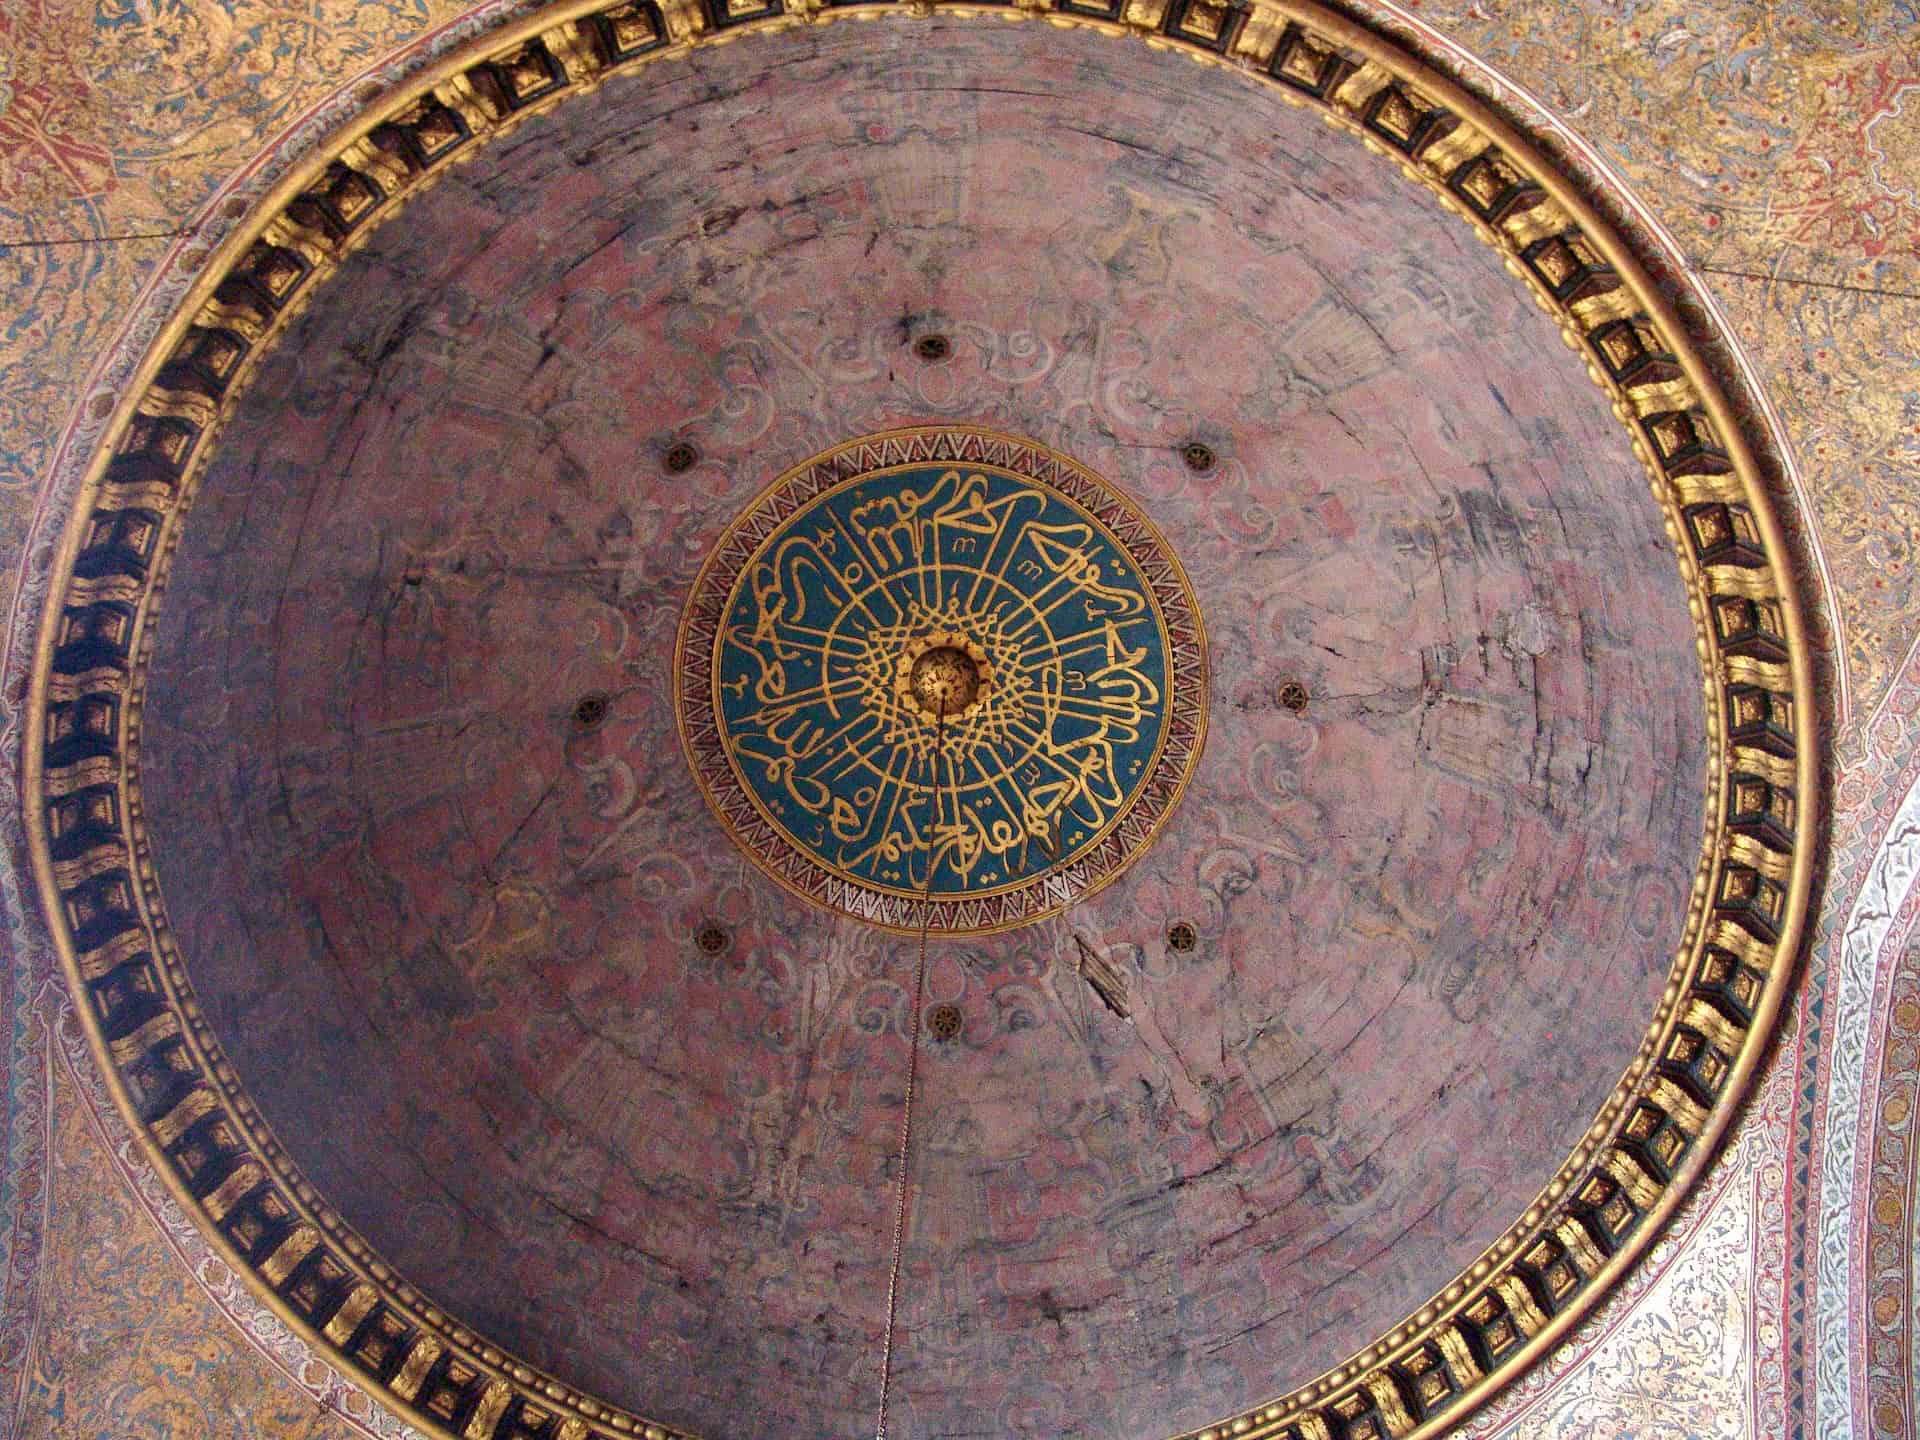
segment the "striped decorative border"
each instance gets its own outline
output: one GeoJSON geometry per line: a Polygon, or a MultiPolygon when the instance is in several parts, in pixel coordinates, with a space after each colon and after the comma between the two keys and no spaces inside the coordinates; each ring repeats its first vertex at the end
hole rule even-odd
{"type": "Polygon", "coordinates": [[[683,747],[704,795],[733,841],[779,884],[826,908],[893,930],[913,932],[923,924],[945,934],[984,934],[1024,925],[1086,899],[1117,877],[1151,844],[1184,793],[1204,745],[1208,680],[1203,624],[1184,572],[1156,528],[1128,501],[1082,466],[1038,443],[966,425],[929,424],[871,435],[845,443],[788,470],[751,503],[713,548],[690,594],[675,644],[676,719],[683,747]],[[719,731],[714,685],[717,631],[730,591],[760,544],[800,509],[829,490],[875,472],[908,464],[967,462],[1016,474],[1060,493],[1097,520],[1134,563],[1152,598],[1168,664],[1168,710],[1163,735],[1150,767],[1102,836],[1063,866],[988,894],[937,900],[923,916],[920,898],[876,887],[828,866],[779,831],[751,797],[719,731]]]}
{"type": "Polygon", "coordinates": [[[570,0],[503,28],[388,95],[280,183],[220,251],[134,376],[97,451],[60,552],[35,662],[25,753],[25,817],[45,910],[98,1060],[163,1179],[281,1317],[413,1424],[450,1440],[564,1440],[673,1433],[540,1374],[444,1314],[376,1256],[305,1181],[242,1092],[194,998],[156,886],[138,786],[139,718],[152,615],[199,474],[256,361],[336,266],[381,222],[479,145],[612,75],[745,35],[827,20],[933,13],[1025,19],[1131,37],[1245,72],[1266,96],[1311,109],[1391,161],[1502,254],[1613,401],[1667,518],[1696,627],[1707,701],[1706,838],[1670,980],[1633,1063],[1565,1164],[1516,1224],[1451,1284],[1383,1338],[1304,1387],[1193,1434],[1193,1440],[1406,1440],[1440,1434],[1548,1349],[1642,1251],[1710,1159],[1771,1032],[1802,939],[1820,827],[1811,657],[1778,526],[1737,423],[1670,306],[1591,207],[1498,117],[1377,35],[1301,0],[1017,0],[1008,4],[914,0],[570,0]]]}

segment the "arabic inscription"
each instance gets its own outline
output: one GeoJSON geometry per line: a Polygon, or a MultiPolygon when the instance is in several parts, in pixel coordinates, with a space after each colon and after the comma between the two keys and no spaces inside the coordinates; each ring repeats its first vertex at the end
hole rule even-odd
{"type": "MultiPolygon", "coordinates": [[[[713,614],[712,637],[698,636],[711,693],[711,747],[726,759],[724,775],[694,759],[725,823],[782,882],[870,921],[907,927],[925,900],[944,929],[996,929],[1068,904],[1131,859],[1108,842],[1152,781],[1157,802],[1129,830],[1144,844],[1198,757],[1197,696],[1204,675],[1197,614],[1164,541],[1103,482],[1040,447],[945,431],[919,433],[926,458],[823,479],[819,462],[791,473],[748,514],[762,534],[739,561],[738,525],[701,578],[689,616],[713,614]],[[737,796],[717,796],[715,781],[749,800],[760,825],[743,834],[737,796]]],[[[873,459],[918,452],[869,442],[873,459]]],[[[681,674],[683,723],[692,700],[681,674]]]]}

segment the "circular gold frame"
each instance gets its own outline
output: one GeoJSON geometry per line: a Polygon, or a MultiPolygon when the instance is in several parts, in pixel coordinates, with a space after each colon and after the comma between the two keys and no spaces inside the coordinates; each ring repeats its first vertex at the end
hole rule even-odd
{"type": "MultiPolygon", "coordinates": [[[[1183,799],[1206,742],[1210,682],[1204,624],[1186,572],[1165,537],[1133,501],[1084,465],[1036,441],[976,425],[928,422],[846,440],[786,470],[757,494],[715,541],[688,595],[676,635],[673,676],[675,717],[681,745],[711,813],[732,841],[772,880],[813,905],[899,933],[929,932],[949,936],[994,934],[1029,924],[1084,901],[1118,878],[1156,839],[1183,799]],[[1137,567],[1150,600],[1158,643],[1168,663],[1166,721],[1148,769],[1090,839],[1046,871],[930,902],[913,887],[886,887],[824,863],[755,794],[722,724],[718,623],[762,548],[792,514],[841,485],[930,463],[990,469],[1048,490],[1081,515],[1137,567]],[[1160,578],[1146,579],[1141,547],[1150,551],[1160,578]],[[1140,537],[1136,543],[1121,539],[1122,528],[1140,537]]],[[[962,634],[930,636],[924,648],[943,643],[966,650],[989,684],[993,672],[986,652],[962,634]]],[[[903,656],[896,683],[897,694],[908,690],[915,651],[903,656]]]]}
{"type": "Polygon", "coordinates": [[[1412,1440],[1448,1429],[1552,1346],[1644,1250],[1710,1161],[1770,1036],[1804,935],[1820,824],[1811,652],[1781,531],[1740,426],[1669,303],[1591,205],[1498,116],[1381,37],[1304,0],[1017,0],[1010,4],[869,0],[567,0],[497,30],[385,96],[282,179],[222,246],[135,373],[95,454],[60,549],[35,660],[24,755],[25,820],[44,909],[98,1061],[159,1174],[223,1255],[292,1328],[389,1407],[442,1440],[566,1440],[674,1433],[541,1374],[448,1316],[382,1262],[305,1180],[244,1094],[194,998],[156,886],[137,780],[140,707],[153,612],[194,486],[255,362],[331,271],[383,220],[484,141],[616,74],[761,31],[824,21],[938,13],[1029,20],[1135,38],[1246,72],[1256,85],[1354,135],[1470,225],[1532,292],[1613,403],[1662,507],[1690,598],[1707,699],[1706,837],[1670,979],[1633,1062],[1569,1157],[1517,1222],[1446,1288],[1376,1342],[1307,1384],[1193,1433],[1194,1440],[1412,1440]]]}

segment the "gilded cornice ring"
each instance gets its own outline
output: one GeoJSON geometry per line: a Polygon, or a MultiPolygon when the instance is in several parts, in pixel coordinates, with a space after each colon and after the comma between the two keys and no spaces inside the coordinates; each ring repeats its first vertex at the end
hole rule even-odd
{"type": "Polygon", "coordinates": [[[1368,1347],[1309,1383],[1193,1433],[1194,1440],[1409,1440],[1446,1431],[1546,1352],[1642,1253],[1712,1158],[1768,1041],[1804,937],[1820,823],[1813,660],[1783,536],[1741,428],[1673,309],[1597,211],[1498,116],[1381,37],[1304,0],[1218,5],[1189,0],[1017,0],[1011,4],[809,0],[600,0],[552,6],[492,33],[385,96],[277,184],[220,249],[135,373],[93,458],[59,552],[35,660],[24,758],[26,827],[48,922],[99,1062],[157,1171],[222,1253],[297,1333],[396,1412],[432,1435],[470,1440],[570,1440],[679,1433],[601,1402],[495,1348],[394,1273],[305,1180],[242,1091],[194,997],[159,897],[138,787],[140,708],[156,603],[199,475],[256,362],[334,268],[408,200],[490,139],[616,74],[750,35],[815,22],[935,13],[1026,20],[1126,36],[1237,70],[1286,103],[1311,109],[1394,164],[1500,253],[1612,401],[1661,506],[1689,596],[1707,704],[1706,832],[1681,943],[1660,1002],[1634,1060],[1570,1156],[1515,1224],[1437,1296],[1368,1347]]]}

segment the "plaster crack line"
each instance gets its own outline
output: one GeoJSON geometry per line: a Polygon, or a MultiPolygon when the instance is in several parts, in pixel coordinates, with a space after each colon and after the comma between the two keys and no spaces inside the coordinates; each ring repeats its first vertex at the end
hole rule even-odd
{"type": "Polygon", "coordinates": [[[0,252],[22,249],[37,249],[76,245],[98,244],[157,239],[178,238],[192,233],[192,227],[182,227],[165,231],[69,237],[49,239],[0,239],[0,252]]]}
{"type": "Polygon", "coordinates": [[[1766,281],[1777,283],[1827,289],[1899,299],[1920,300],[1920,291],[1908,291],[1781,275],[1724,267],[1719,267],[1696,262],[1694,268],[1703,273],[1766,281]]]}

